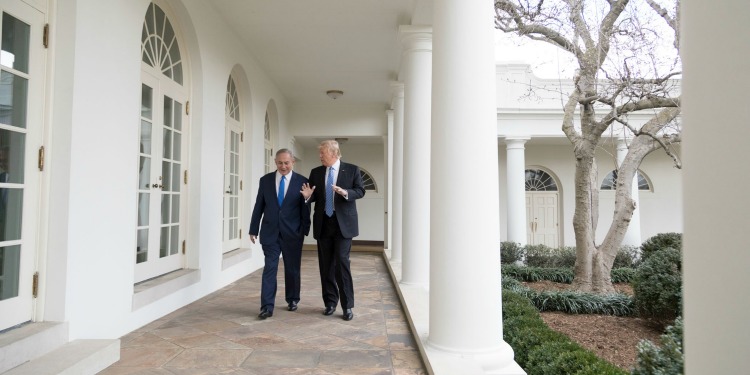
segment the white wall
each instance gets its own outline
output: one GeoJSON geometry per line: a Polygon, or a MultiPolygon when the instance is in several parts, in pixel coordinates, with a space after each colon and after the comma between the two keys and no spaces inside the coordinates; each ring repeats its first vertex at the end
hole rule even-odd
{"type": "MultiPolygon", "coordinates": [[[[241,71],[239,86],[246,128],[245,191],[243,228],[247,228],[258,180],[262,174],[263,146],[263,121],[267,104],[273,99],[279,111],[279,144],[288,144],[287,106],[284,98],[255,62],[250,51],[243,51],[235,35],[223,28],[222,21],[208,4],[198,0],[173,1],[158,4],[171,12],[170,18],[183,37],[182,53],[186,63],[186,80],[191,88],[191,102],[187,197],[189,222],[185,226],[187,232],[188,266],[200,270],[201,281],[132,312],[135,241],[138,131],[141,77],[140,36],[148,0],[111,1],[85,0],[61,0],[58,5],[66,11],[75,9],[75,22],[62,21],[56,26],[52,40],[60,44],[59,60],[53,63],[63,74],[69,69],[75,79],[71,81],[61,74],[52,86],[56,97],[51,127],[54,147],[50,154],[52,194],[50,248],[47,306],[47,320],[67,320],[70,324],[70,338],[115,338],[222,287],[262,266],[259,246],[253,247],[253,257],[222,272],[221,231],[223,183],[224,119],[226,83],[232,69],[241,71]],[[75,46],[75,55],[61,49],[75,46]],[[62,298],[55,293],[68,293],[62,298]]],[[[251,247],[246,235],[243,246],[251,247]]]]}
{"type": "MultiPolygon", "coordinates": [[[[654,192],[641,192],[640,198],[642,243],[649,237],[661,232],[682,232],[682,200],[681,172],[673,166],[672,160],[662,152],[657,151],[646,157],[640,168],[650,178],[654,188],[654,192]]],[[[525,156],[526,168],[540,167],[552,173],[557,179],[559,191],[560,223],[562,239],[560,245],[575,246],[575,236],[572,223],[575,207],[575,193],[574,189],[575,163],[571,145],[553,145],[537,142],[533,139],[526,143],[525,156]]],[[[507,239],[507,217],[505,213],[507,209],[506,169],[507,159],[504,141],[500,140],[498,157],[500,174],[501,218],[500,231],[502,240],[507,239]]],[[[601,242],[610,226],[614,210],[614,191],[600,191],[600,211],[596,240],[601,242]]],[[[606,152],[601,150],[597,154],[600,184],[614,167],[615,152],[613,148],[606,152]]]]}

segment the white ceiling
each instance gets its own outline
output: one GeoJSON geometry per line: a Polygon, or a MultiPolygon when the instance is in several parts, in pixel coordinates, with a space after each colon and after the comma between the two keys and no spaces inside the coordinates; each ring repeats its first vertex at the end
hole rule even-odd
{"type": "Polygon", "coordinates": [[[390,82],[398,79],[401,48],[398,39],[398,26],[411,24],[414,18],[423,22],[423,16],[414,13],[427,13],[424,3],[432,0],[212,0],[212,4],[238,36],[292,105],[322,104],[333,100],[326,96],[326,91],[332,89],[343,90],[345,95],[336,101],[353,105],[382,105],[385,110],[390,104],[390,82]]]}

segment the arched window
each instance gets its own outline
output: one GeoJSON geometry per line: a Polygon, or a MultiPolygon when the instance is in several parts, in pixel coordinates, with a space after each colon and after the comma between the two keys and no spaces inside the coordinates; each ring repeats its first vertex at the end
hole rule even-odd
{"type": "Polygon", "coordinates": [[[183,82],[183,69],[180,51],[175,32],[169,20],[162,9],[152,2],[147,11],[142,32],[142,61],[158,70],[163,74],[181,85],[183,82]]]}
{"type": "Polygon", "coordinates": [[[224,161],[224,188],[222,194],[224,199],[223,226],[223,251],[226,252],[240,248],[240,234],[242,230],[240,226],[241,216],[240,204],[242,179],[242,159],[243,125],[240,121],[240,105],[239,96],[234,79],[230,76],[228,80],[225,103],[225,138],[224,161]]]}
{"type": "Polygon", "coordinates": [[[273,152],[271,138],[271,131],[270,120],[269,115],[267,110],[265,114],[264,131],[264,156],[265,170],[267,173],[273,171],[275,167],[273,159],[273,152]]]}
{"type": "Polygon", "coordinates": [[[370,173],[360,167],[360,173],[362,177],[366,192],[367,191],[373,191],[377,192],[378,191],[376,183],[374,179],[370,173]]]}
{"type": "Polygon", "coordinates": [[[189,122],[186,111],[189,95],[187,68],[181,57],[179,42],[179,30],[174,27],[166,10],[152,2],[146,10],[141,33],[141,116],[137,125],[139,130],[139,146],[136,151],[139,156],[138,171],[138,181],[135,283],[167,273],[183,267],[185,257],[181,249],[184,244],[187,218],[186,189],[183,173],[187,168],[187,145],[189,122]]]}
{"type": "Polygon", "coordinates": [[[558,191],[558,188],[553,177],[546,172],[542,170],[536,169],[526,169],[525,172],[525,191],[558,191]]]}
{"type": "MultiPolygon", "coordinates": [[[[616,182],[618,174],[617,175],[617,170],[613,170],[606,176],[601,185],[600,190],[616,190],[616,182]]],[[[638,184],[638,190],[647,191],[652,191],[652,186],[647,177],[642,171],[638,170],[637,172],[638,184]]]]}
{"type": "Polygon", "coordinates": [[[240,121],[239,100],[234,80],[230,77],[227,84],[226,101],[226,115],[237,121],[240,121]]]}

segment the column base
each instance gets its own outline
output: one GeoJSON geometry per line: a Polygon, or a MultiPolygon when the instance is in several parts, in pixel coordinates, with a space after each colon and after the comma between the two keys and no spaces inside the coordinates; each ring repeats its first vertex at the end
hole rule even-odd
{"type": "Polygon", "coordinates": [[[431,364],[433,370],[436,375],[461,373],[462,374],[491,374],[514,375],[526,375],[526,373],[513,359],[513,350],[507,343],[503,342],[500,346],[487,351],[475,352],[460,352],[453,349],[440,346],[430,342],[429,337],[425,345],[425,350],[431,364]]]}

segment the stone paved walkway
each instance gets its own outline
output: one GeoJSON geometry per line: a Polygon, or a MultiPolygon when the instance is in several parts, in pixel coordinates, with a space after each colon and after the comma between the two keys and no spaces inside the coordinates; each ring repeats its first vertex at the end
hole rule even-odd
{"type": "Polygon", "coordinates": [[[122,337],[120,360],[99,374],[108,375],[133,374],[240,374],[244,375],[269,374],[427,374],[381,253],[352,253],[351,258],[355,292],[354,320],[343,321],[340,306],[333,316],[324,316],[317,265],[317,254],[313,251],[303,251],[301,300],[297,312],[287,312],[284,297],[283,267],[280,261],[276,307],[272,318],[258,320],[261,269],[220,290],[122,337]]]}

